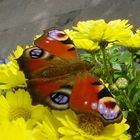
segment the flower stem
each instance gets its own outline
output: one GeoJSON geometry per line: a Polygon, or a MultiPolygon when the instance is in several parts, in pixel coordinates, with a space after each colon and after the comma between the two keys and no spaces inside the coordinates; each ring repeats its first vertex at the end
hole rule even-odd
{"type": "Polygon", "coordinates": [[[106,79],[108,79],[109,84],[112,85],[113,84],[112,77],[110,74],[107,62],[106,54],[105,47],[102,47],[101,45],[101,49],[103,57],[104,73],[105,75],[106,73],[107,77],[106,79]]]}
{"type": "Polygon", "coordinates": [[[136,70],[134,62],[134,54],[135,53],[131,52],[131,62],[132,72],[131,73],[132,79],[136,78],[136,70]]]}
{"type": "Polygon", "coordinates": [[[92,58],[92,63],[95,64],[96,63],[95,56],[96,55],[95,51],[93,51],[91,52],[92,58]]]}
{"type": "Polygon", "coordinates": [[[126,92],[126,90],[122,89],[124,90],[120,90],[122,95],[124,95],[124,97],[127,108],[133,112],[134,111],[134,107],[129,98],[126,92]]]}

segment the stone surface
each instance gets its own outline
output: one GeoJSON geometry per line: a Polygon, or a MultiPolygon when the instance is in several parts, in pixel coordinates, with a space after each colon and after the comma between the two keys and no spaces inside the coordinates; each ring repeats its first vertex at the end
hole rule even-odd
{"type": "Polygon", "coordinates": [[[102,18],[108,21],[114,19],[129,19],[129,22],[136,27],[140,26],[140,17],[139,19],[140,11],[139,9],[140,5],[140,0],[83,0],[0,0],[0,57],[3,58],[7,57],[13,49],[15,49],[18,44],[24,46],[27,44],[32,44],[32,40],[35,34],[41,33],[45,29],[56,26],[63,28],[69,28],[80,20],[94,19],[98,19],[102,18]]]}

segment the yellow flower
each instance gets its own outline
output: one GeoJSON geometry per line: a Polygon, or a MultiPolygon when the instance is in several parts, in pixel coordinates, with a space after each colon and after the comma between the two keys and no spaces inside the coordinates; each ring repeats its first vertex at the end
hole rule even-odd
{"type": "Polygon", "coordinates": [[[75,36],[75,32],[71,30],[67,29],[66,31],[65,29],[66,34],[73,40],[73,42],[77,48],[84,49],[88,50],[86,51],[90,51],[94,50],[95,51],[99,49],[100,47],[98,44],[98,42],[94,42],[91,40],[87,38],[82,38],[78,39],[77,36],[76,34],[75,36]]]}
{"type": "Polygon", "coordinates": [[[24,50],[22,46],[18,45],[15,51],[12,52],[14,53],[10,55],[9,58],[11,61],[17,59],[15,58],[19,58],[22,54],[24,50]]]}
{"type": "Polygon", "coordinates": [[[15,61],[11,61],[7,64],[1,64],[0,67],[0,89],[6,89],[14,87],[25,87],[26,85],[26,79],[24,73],[21,71],[19,71],[19,68],[16,62],[15,61]]]}
{"type": "Polygon", "coordinates": [[[0,124],[3,123],[10,121],[15,120],[19,118],[23,118],[27,121],[30,121],[34,123],[34,122],[42,120],[42,116],[43,116],[45,111],[44,106],[40,105],[33,106],[31,103],[31,99],[29,93],[26,91],[22,89],[20,89],[14,92],[16,93],[11,92],[13,91],[9,91],[6,93],[6,97],[5,98],[2,94],[0,97],[0,124]]]}
{"type": "Polygon", "coordinates": [[[35,34],[34,40],[35,40],[42,36],[42,34],[37,34],[36,36],[35,34]]]}
{"type": "Polygon", "coordinates": [[[104,127],[100,125],[102,124],[97,120],[99,119],[95,118],[94,122],[93,122],[89,124],[85,123],[87,124],[84,129],[80,129],[84,126],[81,127],[81,123],[79,126],[78,119],[78,118],[74,112],[70,110],[65,110],[67,111],[53,111],[54,116],[61,122],[63,126],[59,127],[58,132],[59,132],[63,135],[61,139],[60,137],[60,140],[95,140],[125,140],[122,138],[126,138],[124,139],[129,140],[129,137],[123,133],[129,128],[129,125],[125,124],[125,118],[121,123],[115,124],[111,124],[104,127]],[[94,130],[95,134],[95,135],[92,135],[85,131],[83,130],[88,130],[93,133],[94,130]],[[91,126],[91,125],[94,126],[93,130],[89,130],[92,129],[91,126]],[[96,135],[96,132],[100,132],[101,133],[97,133],[96,135]],[[101,131],[99,130],[100,128],[101,130],[101,131]]]}
{"type": "Polygon", "coordinates": [[[0,139],[5,140],[40,140],[38,139],[37,139],[35,135],[36,135],[36,131],[37,132],[35,128],[31,129],[33,130],[29,129],[28,130],[27,124],[23,118],[20,118],[15,121],[10,122],[0,125],[0,139]]]}
{"type": "Polygon", "coordinates": [[[136,34],[132,35],[129,39],[121,39],[119,43],[119,45],[125,46],[126,48],[131,49],[140,49],[140,36],[136,34]]]}
{"type": "MultiPolygon", "coordinates": [[[[12,54],[10,54],[9,59],[11,61],[17,62],[16,61],[16,59],[20,57],[22,54],[24,50],[22,46],[18,45],[15,51],[14,50],[12,54]]],[[[33,46],[29,45],[26,45],[25,49],[26,48],[29,48],[33,46]]]]}
{"type": "Polygon", "coordinates": [[[100,20],[94,20],[84,21],[78,22],[77,26],[76,27],[72,27],[77,31],[67,30],[64,31],[68,34],[68,35],[74,42],[78,48],[83,48],[87,50],[95,50],[99,49],[99,45],[101,47],[105,47],[107,46],[109,42],[115,42],[120,40],[121,39],[125,39],[130,37],[132,33],[131,28],[133,27],[130,25],[126,23],[129,21],[125,20],[114,20],[107,23],[103,20],[102,19],[100,20]],[[88,40],[87,44],[83,45],[80,45],[83,43],[78,44],[77,41],[79,42],[84,39],[86,39],[87,42],[88,40]]]}
{"type": "MultiPolygon", "coordinates": [[[[12,52],[14,53],[9,56],[10,61],[6,64],[1,64],[0,67],[0,89],[8,89],[14,87],[26,87],[26,82],[27,78],[26,80],[24,73],[23,72],[19,70],[19,67],[16,60],[18,58],[21,56],[24,50],[22,47],[23,46],[17,46],[17,49],[14,51],[12,52]]],[[[31,46],[26,46],[26,48],[28,48],[31,46]]]]}
{"type": "Polygon", "coordinates": [[[57,130],[58,130],[59,124],[60,124],[48,109],[46,109],[45,115],[43,119],[42,123],[38,123],[38,127],[39,133],[38,137],[42,137],[43,139],[43,137],[47,140],[59,140],[60,135],[57,130]]]}
{"type": "Polygon", "coordinates": [[[136,34],[140,36],[140,27],[136,30],[136,34]]]}

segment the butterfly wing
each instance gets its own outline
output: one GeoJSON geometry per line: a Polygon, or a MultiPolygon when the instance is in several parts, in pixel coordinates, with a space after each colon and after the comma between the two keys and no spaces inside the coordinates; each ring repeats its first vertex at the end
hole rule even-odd
{"type": "Polygon", "coordinates": [[[20,58],[17,59],[17,61],[19,65],[21,70],[23,70],[26,76],[26,78],[30,79],[39,76],[39,72],[40,74],[42,71],[42,69],[48,69],[49,71],[49,73],[53,69],[58,66],[63,66],[68,64],[66,63],[70,63],[75,61],[79,61],[79,59],[75,50],[74,46],[72,42],[64,32],[59,30],[53,29],[55,30],[50,30],[39,38],[34,41],[34,44],[38,47],[32,47],[25,50],[20,58]]]}
{"type": "Polygon", "coordinates": [[[54,29],[55,30],[48,30],[47,33],[42,36],[36,40],[35,39],[34,44],[42,49],[47,51],[54,55],[59,56],[57,57],[61,58],[65,60],[68,60],[78,58],[77,54],[75,50],[75,48],[72,42],[66,34],[62,31],[54,29]]]}
{"type": "Polygon", "coordinates": [[[122,119],[122,115],[120,107],[118,105],[115,100],[110,93],[106,87],[93,76],[92,77],[89,73],[87,74],[78,75],[74,83],[72,91],[70,98],[70,107],[74,110],[79,113],[79,112],[88,113],[99,116],[105,124],[107,124],[116,122],[120,122],[122,119]]]}
{"type": "Polygon", "coordinates": [[[32,97],[34,104],[41,103],[45,105],[49,106],[54,109],[64,110],[65,109],[69,108],[69,100],[73,83],[73,78],[75,77],[65,75],[60,78],[61,77],[57,78],[51,79],[38,78],[30,80],[27,81],[28,89],[28,90],[32,97]]]}
{"type": "Polygon", "coordinates": [[[84,63],[80,62],[76,52],[74,46],[66,34],[62,31],[54,29],[55,30],[50,30],[34,42],[36,46],[25,50],[22,56],[17,60],[20,67],[24,72],[26,76],[29,80],[27,82],[29,91],[33,98],[33,101],[37,103],[37,102],[42,103],[51,107],[55,109],[65,109],[70,108],[74,110],[78,113],[83,112],[89,113],[93,115],[98,115],[105,123],[109,123],[118,122],[122,119],[122,114],[118,105],[115,100],[107,89],[93,76],[88,73],[88,66],[84,63]]]}
{"type": "Polygon", "coordinates": [[[21,57],[17,59],[17,61],[21,70],[25,73],[26,78],[28,78],[27,84],[28,86],[27,88],[31,95],[34,103],[42,103],[46,105],[46,104],[60,109],[65,108],[67,108],[68,104],[67,100],[70,93],[69,88],[70,87],[69,82],[74,81],[70,79],[72,78],[71,73],[75,73],[75,70],[80,69],[78,64],[79,60],[73,44],[72,42],[64,32],[59,30],[54,29],[47,31],[44,35],[37,39],[34,43],[37,46],[29,48],[24,51],[21,57]],[[71,64],[74,63],[72,62],[77,63],[76,66],[71,64]],[[58,100],[62,99],[64,98],[63,102],[58,100]]]}

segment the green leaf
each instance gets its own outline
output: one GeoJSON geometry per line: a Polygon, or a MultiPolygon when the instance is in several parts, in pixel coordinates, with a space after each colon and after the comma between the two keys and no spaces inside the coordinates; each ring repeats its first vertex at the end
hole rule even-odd
{"type": "Polygon", "coordinates": [[[82,61],[86,61],[92,63],[93,63],[94,58],[93,57],[90,53],[83,53],[85,54],[80,54],[80,57],[82,61]]]}
{"type": "Polygon", "coordinates": [[[140,90],[134,94],[132,102],[133,106],[134,104],[135,106],[140,99],[140,90]]]}
{"type": "Polygon", "coordinates": [[[133,80],[132,83],[129,83],[128,92],[129,98],[133,92],[134,88],[135,88],[139,81],[139,79],[137,78],[133,80]]]}
{"type": "Polygon", "coordinates": [[[127,110],[123,111],[122,110],[124,118],[127,118],[129,111],[127,110]]]}
{"type": "Polygon", "coordinates": [[[121,64],[116,63],[112,63],[112,65],[113,69],[121,71],[122,69],[120,65],[121,64]]]}
{"type": "Polygon", "coordinates": [[[130,60],[131,56],[130,52],[126,51],[125,51],[121,53],[120,58],[120,62],[123,63],[127,63],[125,64],[131,63],[131,58],[130,60]]]}
{"type": "Polygon", "coordinates": [[[140,55],[140,51],[139,49],[136,53],[136,54],[140,55]]]}

